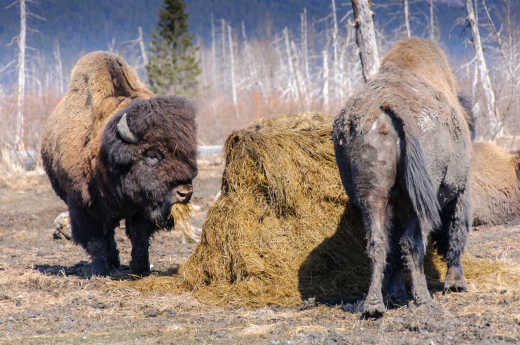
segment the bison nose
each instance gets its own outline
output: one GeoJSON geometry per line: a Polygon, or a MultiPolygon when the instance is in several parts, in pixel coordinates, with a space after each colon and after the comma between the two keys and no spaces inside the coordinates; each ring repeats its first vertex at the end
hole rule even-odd
{"type": "Polygon", "coordinates": [[[186,185],[182,185],[176,186],[173,190],[173,195],[174,203],[186,203],[190,200],[193,193],[193,188],[191,184],[184,184],[186,185]]]}

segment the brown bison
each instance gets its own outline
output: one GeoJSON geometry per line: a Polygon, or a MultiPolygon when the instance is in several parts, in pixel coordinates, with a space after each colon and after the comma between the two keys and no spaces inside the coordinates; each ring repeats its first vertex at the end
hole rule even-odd
{"type": "Polygon", "coordinates": [[[107,275],[111,269],[119,267],[119,255],[114,238],[114,228],[125,218],[127,234],[132,244],[130,269],[136,274],[146,274],[150,270],[148,249],[151,235],[160,228],[172,226],[174,220],[169,217],[172,204],[189,202],[192,192],[192,181],[197,174],[195,110],[189,101],[178,97],[155,97],[139,80],[136,74],[121,57],[105,52],[93,52],[80,59],[72,71],[70,84],[66,94],[47,120],[41,152],[44,167],[55,191],[66,203],[70,213],[73,240],[81,245],[90,254],[92,261],[92,273],[96,275],[107,275]]]}
{"type": "Polygon", "coordinates": [[[367,235],[367,248],[371,263],[371,283],[363,306],[364,316],[381,316],[385,311],[382,292],[383,277],[386,269],[387,281],[386,292],[390,300],[401,304],[407,296],[402,273],[405,266],[410,276],[412,296],[417,304],[433,303],[426,282],[423,265],[425,249],[430,236],[447,262],[448,269],[444,285],[446,289],[464,290],[466,285],[460,259],[464,249],[471,222],[471,202],[468,184],[471,160],[471,140],[463,108],[459,102],[456,81],[441,49],[432,42],[416,38],[400,40],[384,57],[380,70],[359,92],[349,99],[343,111],[336,117],[333,127],[333,136],[336,158],[343,185],[355,205],[360,209],[367,235]]]}
{"type": "Polygon", "coordinates": [[[504,224],[513,221],[520,216],[520,184],[519,177],[520,157],[516,154],[512,154],[493,144],[480,142],[473,145],[472,168],[472,175],[470,181],[472,199],[473,217],[473,225],[495,225],[504,224]]]}

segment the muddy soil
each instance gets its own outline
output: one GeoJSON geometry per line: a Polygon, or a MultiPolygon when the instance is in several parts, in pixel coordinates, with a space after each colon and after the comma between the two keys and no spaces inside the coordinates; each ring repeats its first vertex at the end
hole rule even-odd
{"type": "MultiPolygon", "coordinates": [[[[169,293],[158,294],[142,293],[131,288],[120,288],[119,279],[133,279],[128,274],[130,245],[123,231],[118,231],[116,237],[121,254],[122,269],[111,277],[88,279],[90,268],[87,255],[80,247],[65,239],[53,239],[55,217],[67,208],[53,193],[45,175],[35,174],[0,179],[0,344],[7,344],[494,344],[520,344],[520,288],[502,284],[499,278],[477,286],[470,284],[470,291],[465,293],[434,293],[435,307],[411,305],[389,311],[384,317],[377,320],[360,320],[359,303],[338,305],[317,305],[311,301],[299,307],[268,307],[257,309],[220,307],[202,304],[187,293],[180,295],[169,293]]],[[[477,257],[493,259],[513,265],[520,264],[520,225],[475,228],[469,237],[468,251],[477,257]]],[[[175,231],[157,233],[153,241],[150,254],[155,274],[166,275],[173,273],[189,256],[195,245],[183,242],[181,232],[175,231]]],[[[199,207],[194,214],[193,225],[200,228],[207,210],[215,199],[223,168],[222,157],[214,156],[200,162],[200,174],[196,181],[193,203],[199,207]]]]}

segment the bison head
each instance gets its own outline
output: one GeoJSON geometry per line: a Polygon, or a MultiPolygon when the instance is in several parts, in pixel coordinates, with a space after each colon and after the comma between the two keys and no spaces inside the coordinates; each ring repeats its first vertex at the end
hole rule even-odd
{"type": "Polygon", "coordinates": [[[106,172],[106,182],[123,218],[138,213],[159,227],[172,226],[174,221],[169,217],[171,206],[176,203],[185,203],[189,201],[192,193],[192,180],[197,176],[196,155],[196,137],[195,110],[190,102],[180,97],[157,97],[147,100],[136,100],[113,116],[104,130],[100,154],[101,164],[106,172]]]}

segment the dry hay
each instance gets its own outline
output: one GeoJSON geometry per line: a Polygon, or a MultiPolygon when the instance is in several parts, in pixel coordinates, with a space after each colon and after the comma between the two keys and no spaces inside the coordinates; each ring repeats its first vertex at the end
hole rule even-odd
{"type": "MultiPolygon", "coordinates": [[[[362,296],[368,287],[370,266],[365,251],[365,241],[359,214],[350,205],[341,183],[330,138],[332,117],[320,114],[306,114],[302,116],[291,115],[259,121],[245,129],[231,134],[225,144],[226,163],[221,196],[209,211],[204,225],[201,241],[178,275],[173,277],[152,276],[134,283],[140,291],[167,291],[178,292],[188,288],[202,302],[213,304],[258,306],[273,305],[297,305],[307,298],[313,297],[322,302],[345,301],[362,296]]],[[[466,255],[462,260],[469,283],[480,282],[497,273],[506,272],[505,276],[520,284],[520,274],[510,275],[511,270],[500,263],[478,259],[466,255]]],[[[438,277],[444,277],[445,265],[437,255],[429,253],[426,268],[431,287],[438,288],[442,286],[438,277]]]]}

